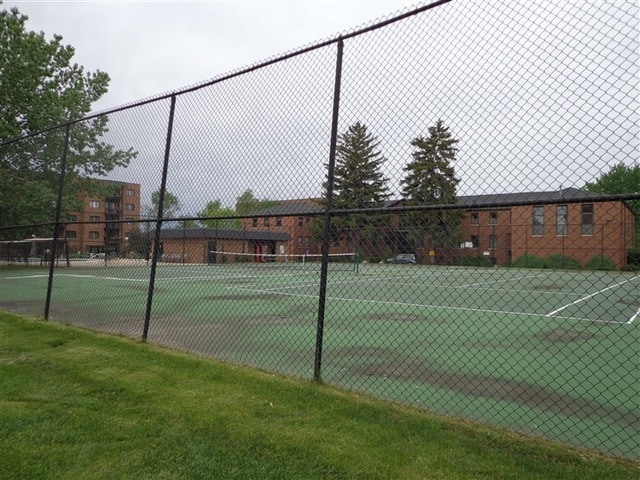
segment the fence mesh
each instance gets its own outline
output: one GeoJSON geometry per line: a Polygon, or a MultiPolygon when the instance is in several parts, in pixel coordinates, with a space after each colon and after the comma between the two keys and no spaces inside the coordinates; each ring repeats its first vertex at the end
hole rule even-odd
{"type": "Polygon", "coordinates": [[[325,382],[453,416],[477,420],[611,454],[639,459],[640,413],[637,394],[640,299],[638,97],[638,3],[620,2],[456,2],[426,6],[173,94],[144,101],[0,144],[3,195],[0,201],[0,308],[134,337],[200,354],[325,382]]]}

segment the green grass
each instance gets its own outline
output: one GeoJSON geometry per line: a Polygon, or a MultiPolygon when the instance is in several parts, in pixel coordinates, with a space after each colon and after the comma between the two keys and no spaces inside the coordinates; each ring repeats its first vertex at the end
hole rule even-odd
{"type": "Polygon", "coordinates": [[[206,478],[403,479],[520,478],[637,479],[640,475],[639,463],[606,457],[473,424],[441,418],[423,411],[368,399],[333,388],[191,356],[121,338],[96,334],[68,326],[42,322],[0,312],[0,478],[22,479],[71,478],[137,478],[188,479],[206,478]]]}

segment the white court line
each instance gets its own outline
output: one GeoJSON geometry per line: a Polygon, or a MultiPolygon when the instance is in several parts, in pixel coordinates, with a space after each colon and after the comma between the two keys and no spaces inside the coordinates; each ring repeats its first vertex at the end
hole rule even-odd
{"type": "Polygon", "coordinates": [[[32,275],[24,276],[4,277],[0,277],[0,280],[18,280],[22,279],[39,278],[48,278],[49,274],[43,274],[41,275],[32,275]]]}
{"type": "MultiPolygon", "coordinates": [[[[390,305],[414,307],[439,308],[446,310],[486,313],[495,313],[519,316],[538,317],[548,318],[548,315],[533,313],[470,308],[466,307],[455,307],[439,305],[387,301],[359,299],[340,297],[327,296],[327,300],[342,301],[357,303],[390,305]]],[[[318,299],[318,295],[305,294],[284,293],[278,290],[260,289],[255,289],[236,287],[225,287],[228,289],[232,289],[257,293],[264,293],[281,295],[291,297],[318,299]]],[[[565,320],[574,320],[583,322],[596,323],[615,324],[619,325],[628,324],[628,322],[623,323],[619,322],[575,317],[554,317],[565,320]]]]}
{"type": "Polygon", "coordinates": [[[550,312],[544,316],[550,317],[562,311],[571,306],[576,304],[587,300],[595,296],[604,292],[620,286],[630,282],[640,277],[640,276],[637,276],[619,283],[600,290],[589,295],[581,298],[573,302],[551,312],[550,312]]]}
{"type": "Polygon", "coordinates": [[[69,274],[56,274],[55,277],[62,277],[85,278],[100,279],[111,280],[122,281],[145,282],[149,282],[149,278],[137,279],[130,278],[124,277],[109,277],[93,275],[69,274]]]}
{"type": "Polygon", "coordinates": [[[637,312],[626,322],[627,325],[631,325],[640,315],[640,307],[637,312]]]}

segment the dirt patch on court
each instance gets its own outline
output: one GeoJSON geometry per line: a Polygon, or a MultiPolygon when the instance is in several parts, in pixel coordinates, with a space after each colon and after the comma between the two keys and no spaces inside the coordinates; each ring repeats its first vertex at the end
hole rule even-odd
{"type": "MultiPolygon", "coordinates": [[[[155,316],[151,318],[148,333],[148,342],[207,356],[236,359],[245,352],[253,353],[265,349],[264,344],[260,345],[255,344],[250,340],[254,332],[263,327],[290,325],[300,325],[306,323],[294,317],[275,315],[262,316],[232,317],[209,322],[174,316],[155,316]]],[[[98,319],[95,315],[76,318],[64,315],[56,315],[57,318],[64,318],[67,323],[93,330],[140,339],[142,338],[144,326],[144,315],[133,315],[98,319]]]]}
{"type": "Polygon", "coordinates": [[[640,308],[640,300],[635,298],[623,298],[617,301],[619,303],[630,306],[634,308],[640,308]]]}
{"type": "Polygon", "coordinates": [[[588,332],[583,332],[567,329],[558,328],[550,331],[538,333],[535,337],[540,340],[563,343],[567,343],[575,341],[588,340],[598,338],[598,335],[588,332]]]}
{"type": "Polygon", "coordinates": [[[640,428],[640,416],[635,412],[606,405],[580,398],[571,397],[540,386],[501,378],[443,371],[437,366],[424,361],[403,357],[392,351],[382,349],[369,348],[365,349],[345,349],[345,354],[373,356],[376,360],[353,368],[352,372],[359,375],[389,379],[415,381],[449,389],[465,395],[500,400],[542,409],[557,414],[575,416],[582,419],[602,419],[619,424],[624,427],[640,428]]]}

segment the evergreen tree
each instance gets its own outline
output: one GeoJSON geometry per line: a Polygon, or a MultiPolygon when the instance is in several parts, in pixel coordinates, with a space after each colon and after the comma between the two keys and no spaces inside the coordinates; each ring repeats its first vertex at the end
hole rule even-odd
{"type": "MultiPolygon", "coordinates": [[[[453,138],[449,130],[440,119],[435,126],[429,127],[427,137],[417,137],[410,143],[415,148],[412,154],[413,159],[403,170],[407,173],[401,183],[403,188],[402,192],[407,204],[412,206],[456,204],[456,187],[460,180],[456,178],[453,163],[456,157],[458,140],[453,138]]],[[[403,225],[409,229],[411,241],[417,249],[423,245],[425,241],[430,241],[430,248],[445,246],[456,246],[459,242],[459,227],[461,216],[459,212],[450,210],[428,210],[419,212],[412,212],[403,216],[403,225]]]]}
{"type": "MultiPolygon", "coordinates": [[[[334,209],[339,210],[382,207],[389,196],[387,181],[380,170],[385,160],[379,149],[379,143],[375,137],[369,133],[366,126],[358,122],[348,127],[346,132],[339,136],[336,151],[336,162],[334,174],[333,205],[334,209]]],[[[332,221],[332,236],[336,239],[347,239],[352,248],[359,249],[364,238],[371,238],[374,228],[381,225],[381,215],[353,214],[348,216],[334,217],[332,221]]],[[[325,182],[325,199],[327,186],[325,182]]]]}

